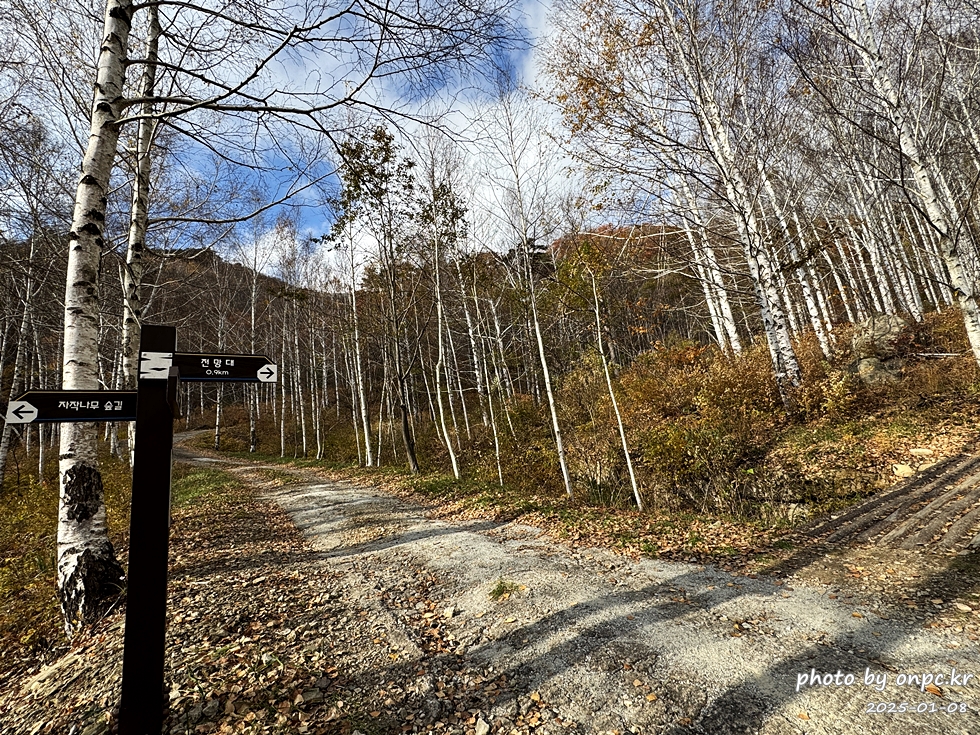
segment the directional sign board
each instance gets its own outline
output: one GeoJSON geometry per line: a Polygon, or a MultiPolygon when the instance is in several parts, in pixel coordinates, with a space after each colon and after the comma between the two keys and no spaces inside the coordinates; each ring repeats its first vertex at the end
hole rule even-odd
{"type": "Polygon", "coordinates": [[[276,383],[278,379],[278,368],[269,358],[263,355],[214,354],[196,353],[178,353],[173,353],[173,365],[178,368],[181,381],[204,382],[253,382],[276,383]]]}
{"type": "Polygon", "coordinates": [[[79,422],[132,421],[136,418],[137,391],[44,391],[34,390],[25,393],[9,403],[5,419],[6,423],[15,424],[51,422],[79,422]]]}

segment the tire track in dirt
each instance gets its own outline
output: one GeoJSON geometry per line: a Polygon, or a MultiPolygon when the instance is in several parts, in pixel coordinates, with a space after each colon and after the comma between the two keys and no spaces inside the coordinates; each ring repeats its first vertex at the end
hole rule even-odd
{"type": "Polygon", "coordinates": [[[980,456],[969,453],[963,453],[938,462],[927,470],[859,504],[845,512],[817,522],[806,531],[809,535],[830,544],[867,544],[881,547],[953,553],[974,553],[980,551],[980,456]]]}

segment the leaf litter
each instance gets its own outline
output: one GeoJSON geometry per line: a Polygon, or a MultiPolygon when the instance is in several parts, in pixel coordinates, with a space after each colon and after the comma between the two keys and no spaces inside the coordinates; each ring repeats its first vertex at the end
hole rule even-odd
{"type": "MultiPolygon", "coordinates": [[[[589,719],[589,711],[573,713],[558,686],[521,667],[495,667],[494,648],[503,640],[514,646],[534,627],[536,589],[523,585],[495,602],[483,590],[480,594],[490,610],[460,605],[450,580],[430,564],[414,562],[412,554],[356,555],[357,543],[406,543],[383,535],[351,536],[349,524],[339,535],[356,550],[346,549],[344,565],[326,563],[329,553],[305,540],[277,505],[257,500],[249,489],[241,487],[174,512],[167,675],[167,733],[333,733],[373,735],[384,733],[458,733],[462,735],[627,732],[589,719]],[[469,656],[471,647],[486,649],[487,655],[469,656]]],[[[0,696],[0,720],[12,735],[61,732],[94,735],[112,731],[121,656],[122,619],[118,613],[96,626],[53,666],[42,668],[0,696]]],[[[606,677],[595,692],[609,704],[626,690],[636,693],[630,733],[657,732],[670,722],[679,733],[711,714],[703,689],[653,668],[659,657],[643,645],[592,647],[612,633],[598,626],[582,652],[557,650],[573,667],[606,677]]],[[[702,620],[689,588],[662,586],[665,613],[694,617],[700,635],[730,638],[732,623],[740,636],[772,638],[774,631],[763,615],[702,620]]],[[[574,562],[623,578],[625,563],[573,551],[574,562]]],[[[743,585],[720,580],[705,589],[716,595],[743,585]]],[[[553,619],[556,630],[566,628],[560,611],[553,619]]],[[[534,552],[534,540],[518,540],[534,552]]]]}
{"type": "MultiPolygon", "coordinates": [[[[297,733],[377,735],[381,733],[474,732],[509,684],[505,677],[465,665],[462,656],[451,653],[444,628],[446,609],[425,598],[434,581],[423,569],[414,570],[411,583],[384,597],[393,610],[425,608],[426,616],[414,616],[408,631],[417,655],[410,655],[341,584],[342,572],[319,565],[319,556],[278,507],[256,499],[248,488],[239,487],[173,512],[166,665],[165,733],[297,733]]],[[[88,735],[115,732],[122,657],[123,615],[119,610],[76,639],[69,652],[49,666],[39,666],[0,696],[0,722],[6,735],[41,735],[49,733],[88,735]]]]}

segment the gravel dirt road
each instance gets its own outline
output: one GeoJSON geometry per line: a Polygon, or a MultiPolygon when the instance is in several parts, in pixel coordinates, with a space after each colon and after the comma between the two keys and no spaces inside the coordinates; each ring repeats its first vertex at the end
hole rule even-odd
{"type": "MultiPolygon", "coordinates": [[[[980,733],[980,663],[975,579],[963,581],[963,555],[929,557],[902,550],[807,548],[763,574],[734,575],[709,566],[652,560],[633,561],[604,550],[567,546],[526,525],[489,520],[437,520],[434,513],[371,487],[352,485],[311,470],[202,455],[178,448],[177,460],[232,473],[242,487],[178,511],[173,528],[167,655],[167,733],[250,733],[522,735],[691,734],[980,733]]],[[[28,667],[0,693],[0,733],[111,734],[118,695],[122,621],[117,612],[55,661],[28,667]]]]}
{"type": "MultiPolygon", "coordinates": [[[[730,575],[710,567],[646,560],[634,562],[601,550],[570,549],[523,525],[486,522],[450,523],[427,518],[423,509],[363,487],[307,479],[266,492],[322,553],[325,567],[343,571],[342,581],[389,633],[399,637],[427,613],[390,605],[423,568],[437,581],[427,589],[454,653],[507,679],[508,691],[486,715],[491,732],[507,732],[540,701],[548,703],[535,732],[730,733],[980,733],[980,658],[977,645],[962,624],[925,628],[920,618],[869,596],[833,593],[838,587],[775,575],[753,578],[730,575]]],[[[405,656],[422,657],[426,652],[406,643],[405,656]]],[[[967,622],[976,618],[974,611],[953,609],[967,622]]],[[[438,719],[441,711],[435,705],[420,716],[438,719]]]]}

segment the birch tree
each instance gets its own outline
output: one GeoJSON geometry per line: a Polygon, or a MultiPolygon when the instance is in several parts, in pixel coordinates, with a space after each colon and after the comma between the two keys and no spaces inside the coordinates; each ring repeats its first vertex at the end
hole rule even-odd
{"type": "Polygon", "coordinates": [[[792,342],[784,299],[779,292],[780,269],[757,209],[756,158],[759,154],[761,120],[748,117],[753,112],[742,99],[752,91],[753,78],[770,71],[758,43],[758,29],[768,21],[768,9],[742,6],[722,12],[709,0],[692,0],[678,4],[608,0],[602,3],[565,6],[560,22],[563,32],[556,44],[550,70],[559,87],[558,98],[571,131],[581,137],[595,136],[604,142],[591,150],[606,154],[612,164],[587,155],[586,162],[609,171],[641,150],[655,158],[662,171],[675,150],[691,151],[706,169],[693,175],[718,181],[713,196],[726,202],[735,226],[780,390],[788,407],[793,404],[792,394],[802,377],[792,342]],[[578,52],[587,46],[602,49],[585,57],[578,52]]]}
{"type": "MultiPolygon", "coordinates": [[[[99,262],[105,243],[105,216],[124,100],[125,67],[133,9],[131,0],[107,0],[92,110],[89,142],[83,159],[69,237],[69,253],[65,303],[62,387],[69,390],[98,390],[98,306],[97,293],[99,262]]],[[[71,635],[103,612],[110,599],[120,590],[125,576],[107,535],[104,497],[96,457],[97,435],[90,424],[68,423],[61,426],[60,463],[61,484],[58,535],[58,593],[67,632],[71,635]]]]}
{"type": "MultiPolygon", "coordinates": [[[[461,476],[458,458],[447,425],[443,394],[443,377],[447,368],[446,332],[449,328],[445,318],[443,286],[445,261],[460,239],[465,236],[465,208],[455,192],[452,180],[460,165],[459,159],[454,158],[447,142],[430,135],[426,143],[420,178],[420,214],[421,236],[429,241],[432,251],[433,292],[436,312],[437,350],[434,373],[434,390],[438,407],[438,419],[441,436],[449,456],[454,477],[458,480],[461,476]]],[[[461,403],[465,412],[465,400],[461,395],[461,403]]]]}
{"type": "MultiPolygon", "coordinates": [[[[924,95],[917,99],[910,94],[910,85],[902,83],[903,77],[921,69],[931,76],[937,60],[945,67],[945,53],[938,58],[925,51],[942,39],[928,37],[934,22],[938,21],[930,3],[915,3],[900,7],[887,3],[872,7],[864,0],[852,0],[824,8],[799,5],[799,12],[816,22],[816,27],[831,48],[856,61],[858,65],[843,68],[861,68],[863,75],[840,79],[849,89],[861,94],[860,111],[879,115],[888,123],[894,148],[909,176],[898,175],[898,183],[910,193],[938,240],[938,248],[949,278],[948,284],[962,313],[974,357],[980,362],[980,305],[975,278],[969,267],[968,244],[960,210],[950,198],[937,155],[928,148],[937,139],[924,137],[944,123],[932,108],[932,96],[924,95]]],[[[845,118],[859,129],[867,130],[864,117],[856,113],[845,118]]],[[[802,66],[826,61],[801,52],[797,57],[802,66]]],[[[814,88],[830,101],[824,84],[817,84],[810,74],[814,88]]],[[[834,104],[834,113],[846,113],[846,108],[834,104]]]]}
{"type": "MultiPolygon", "coordinates": [[[[141,60],[129,60],[131,31],[136,11],[160,12],[166,6],[137,6],[130,0],[107,0],[86,146],[71,226],[65,308],[63,388],[98,389],[97,290],[99,259],[107,244],[106,215],[120,131],[125,122],[154,119],[183,132],[201,131],[207,115],[250,115],[260,131],[268,130],[268,120],[329,134],[339,128],[333,112],[344,106],[368,102],[374,80],[397,77],[420,86],[504,44],[509,32],[505,5],[414,4],[408,14],[402,6],[355,5],[337,10],[310,5],[306,17],[295,17],[294,8],[244,3],[227,10],[193,2],[167,7],[167,31],[156,36],[168,41],[169,54],[141,60]],[[333,49],[345,60],[336,76],[322,75],[314,89],[278,85],[276,75],[284,52],[316,54],[333,49]],[[145,67],[164,68],[176,79],[165,95],[156,91],[150,82],[135,96],[126,96],[126,69],[142,63],[145,67]],[[217,43],[199,42],[196,30],[208,24],[217,43]],[[167,106],[155,113],[148,105],[167,106]],[[343,26],[345,34],[332,33],[343,26]]],[[[70,423],[62,428],[58,568],[60,601],[69,633],[96,617],[122,580],[122,572],[106,535],[104,506],[92,427],[70,423]]],[[[137,210],[142,207],[137,184],[137,210]]],[[[158,28],[150,18],[151,35],[158,28]]]]}
{"type": "Polygon", "coordinates": [[[488,176],[494,185],[500,228],[515,253],[523,284],[527,291],[530,324],[549,412],[560,472],[568,499],[575,497],[569,471],[551,373],[538,307],[536,276],[533,262],[541,247],[554,233],[554,221],[547,211],[554,201],[549,190],[555,183],[555,160],[540,132],[546,121],[535,117],[519,90],[503,90],[493,114],[498,123],[485,129],[484,134],[490,154],[488,176]]]}

